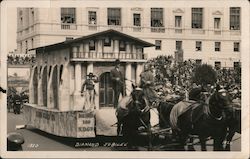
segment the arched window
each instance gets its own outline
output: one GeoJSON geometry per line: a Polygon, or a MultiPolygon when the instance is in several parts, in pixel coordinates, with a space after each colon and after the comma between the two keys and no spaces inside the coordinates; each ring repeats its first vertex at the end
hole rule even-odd
{"type": "Polygon", "coordinates": [[[63,65],[60,65],[60,69],[59,78],[60,81],[59,81],[61,85],[62,81],[62,77],[63,69],[63,65]]]}
{"type": "Polygon", "coordinates": [[[50,66],[49,69],[49,76],[50,78],[52,67],[53,66],[50,66]]]}

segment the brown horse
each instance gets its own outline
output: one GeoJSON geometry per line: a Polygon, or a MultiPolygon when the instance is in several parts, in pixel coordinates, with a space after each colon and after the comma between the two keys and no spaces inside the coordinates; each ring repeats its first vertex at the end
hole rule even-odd
{"type": "Polygon", "coordinates": [[[161,115],[168,117],[169,121],[167,121],[171,127],[176,137],[180,144],[180,150],[184,150],[184,147],[189,135],[198,135],[200,140],[201,146],[202,151],[206,151],[206,139],[211,136],[214,140],[214,150],[223,150],[223,142],[225,138],[227,132],[227,128],[225,115],[224,110],[228,107],[229,99],[228,94],[225,90],[221,90],[217,89],[209,98],[208,103],[202,102],[188,101],[184,101],[180,102],[173,106],[169,106],[166,110],[171,113],[169,114],[166,113],[161,115]],[[171,109],[171,111],[168,110],[171,109]]]}
{"type": "Polygon", "coordinates": [[[138,141],[137,142],[138,136],[138,130],[140,127],[144,127],[145,129],[149,129],[150,127],[150,116],[149,107],[147,106],[143,91],[139,88],[133,87],[133,90],[131,94],[132,99],[130,103],[128,103],[125,108],[118,107],[116,112],[118,123],[117,122],[118,128],[117,133],[121,132],[124,137],[127,141],[129,146],[136,146],[138,141]]]}

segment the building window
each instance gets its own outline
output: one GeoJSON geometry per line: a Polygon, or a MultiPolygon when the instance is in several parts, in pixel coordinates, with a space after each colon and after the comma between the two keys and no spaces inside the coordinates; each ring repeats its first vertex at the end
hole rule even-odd
{"type": "Polygon", "coordinates": [[[20,25],[23,26],[23,19],[24,18],[20,17],[20,25]]]}
{"type": "Polygon", "coordinates": [[[125,46],[125,42],[123,41],[119,41],[119,51],[126,51],[125,46]]]}
{"type": "Polygon", "coordinates": [[[90,40],[89,43],[89,51],[95,51],[95,41],[94,40],[90,40]]]}
{"type": "Polygon", "coordinates": [[[240,30],[240,7],[230,7],[230,30],[240,30]]]}
{"type": "Polygon", "coordinates": [[[221,67],[221,62],[219,61],[215,61],[215,69],[219,70],[221,67]]]}
{"type": "Polygon", "coordinates": [[[181,28],[182,24],[182,17],[180,16],[175,16],[175,27],[177,28],[181,28]]]}
{"type": "Polygon", "coordinates": [[[240,50],[240,43],[238,42],[234,42],[234,52],[239,52],[240,50]]]}
{"type": "Polygon", "coordinates": [[[22,54],[22,48],[23,50],[22,45],[22,41],[20,44],[20,51],[22,54]]]}
{"type": "Polygon", "coordinates": [[[28,51],[28,41],[26,39],[25,44],[25,52],[27,55],[28,51]]]}
{"type": "Polygon", "coordinates": [[[29,21],[32,25],[34,22],[34,8],[29,8],[29,14],[30,16],[29,21]]]}
{"type": "Polygon", "coordinates": [[[104,40],[104,46],[111,46],[111,39],[108,37],[107,36],[104,40]]]}
{"type": "Polygon", "coordinates": [[[221,42],[215,42],[215,51],[221,51],[221,42]]]}
{"type": "Polygon", "coordinates": [[[162,41],[160,40],[155,40],[155,50],[161,50],[161,45],[162,41]]]}
{"type": "Polygon", "coordinates": [[[196,59],[195,61],[197,65],[201,65],[202,64],[202,60],[200,59],[196,59]]]}
{"type": "Polygon", "coordinates": [[[141,15],[136,13],[134,13],[133,16],[134,23],[132,24],[135,26],[139,26],[137,27],[141,26],[141,15]]]}
{"type": "Polygon", "coordinates": [[[176,41],[176,50],[178,51],[182,50],[182,41],[176,41]]]}
{"type": "Polygon", "coordinates": [[[108,8],[108,25],[121,25],[121,9],[119,8],[108,8]]]}
{"type": "Polygon", "coordinates": [[[214,18],[214,29],[220,29],[221,27],[221,23],[220,25],[221,21],[221,18],[214,18]]]}
{"type": "Polygon", "coordinates": [[[88,14],[89,24],[94,25],[96,25],[97,20],[97,16],[96,11],[89,11],[88,14]]]}
{"type": "Polygon", "coordinates": [[[196,41],[196,51],[202,51],[202,42],[200,41],[196,41]]]}
{"type": "Polygon", "coordinates": [[[75,24],[76,22],[76,9],[74,8],[61,8],[61,23],[68,24],[75,24]]]}
{"type": "Polygon", "coordinates": [[[31,48],[35,47],[34,46],[34,39],[32,37],[31,42],[31,48]]]}
{"type": "Polygon", "coordinates": [[[202,29],[203,25],[203,8],[192,8],[192,28],[202,29]]]}
{"type": "Polygon", "coordinates": [[[163,8],[151,8],[151,27],[161,27],[165,26],[163,24],[163,8]]]}
{"type": "Polygon", "coordinates": [[[234,68],[240,68],[240,62],[234,62],[234,68]]]}

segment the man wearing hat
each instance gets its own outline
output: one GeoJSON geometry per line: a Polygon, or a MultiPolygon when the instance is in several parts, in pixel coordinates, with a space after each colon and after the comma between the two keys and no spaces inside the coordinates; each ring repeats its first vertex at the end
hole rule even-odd
{"type": "Polygon", "coordinates": [[[98,81],[97,77],[90,72],[87,76],[87,78],[83,84],[81,90],[81,96],[83,96],[84,88],[86,91],[86,102],[85,109],[93,109],[94,107],[94,99],[96,98],[94,98],[96,94],[96,92],[94,88],[95,85],[93,84],[95,83],[99,82],[98,81]]]}
{"type": "Polygon", "coordinates": [[[154,76],[152,71],[151,70],[149,65],[147,64],[144,65],[144,70],[140,75],[141,79],[140,83],[140,87],[143,88],[144,93],[150,105],[152,106],[155,101],[157,100],[158,96],[154,90],[154,76]]]}
{"type": "Polygon", "coordinates": [[[117,108],[118,104],[119,97],[122,92],[122,94],[123,96],[124,79],[124,77],[121,71],[120,70],[120,61],[118,58],[115,62],[115,68],[112,69],[110,73],[110,75],[112,83],[112,87],[114,91],[114,107],[117,108]]]}

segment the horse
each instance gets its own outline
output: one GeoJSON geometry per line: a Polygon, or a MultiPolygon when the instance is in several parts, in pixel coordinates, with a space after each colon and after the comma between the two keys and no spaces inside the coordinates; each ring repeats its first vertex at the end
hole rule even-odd
{"type": "Polygon", "coordinates": [[[150,128],[150,109],[148,105],[144,95],[143,90],[137,87],[133,86],[133,89],[131,95],[131,99],[129,103],[125,107],[118,106],[116,113],[117,119],[117,124],[118,128],[117,129],[117,133],[121,133],[127,142],[129,147],[136,146],[138,143],[137,138],[138,140],[139,134],[139,129],[144,129],[149,130],[150,128]]]}
{"type": "MultiPolygon", "coordinates": [[[[229,99],[228,94],[226,90],[222,90],[217,88],[212,95],[208,98],[208,103],[204,102],[198,102],[193,100],[187,101],[182,101],[178,103],[171,108],[171,106],[167,109],[172,109],[171,110],[169,115],[169,111],[162,115],[169,116],[169,121],[167,121],[171,127],[173,133],[180,144],[180,150],[185,150],[184,147],[189,135],[198,135],[201,145],[201,150],[206,152],[206,139],[211,136],[214,140],[214,149],[215,151],[219,150],[223,150],[223,142],[227,133],[227,128],[224,110],[228,107],[229,103],[229,99]]],[[[194,150],[193,145],[190,149],[194,150]]]]}
{"type": "Polygon", "coordinates": [[[241,109],[238,104],[234,104],[234,103],[226,110],[227,124],[228,132],[226,136],[226,143],[225,150],[230,151],[230,146],[232,139],[236,132],[240,134],[241,134],[241,109]]]}

